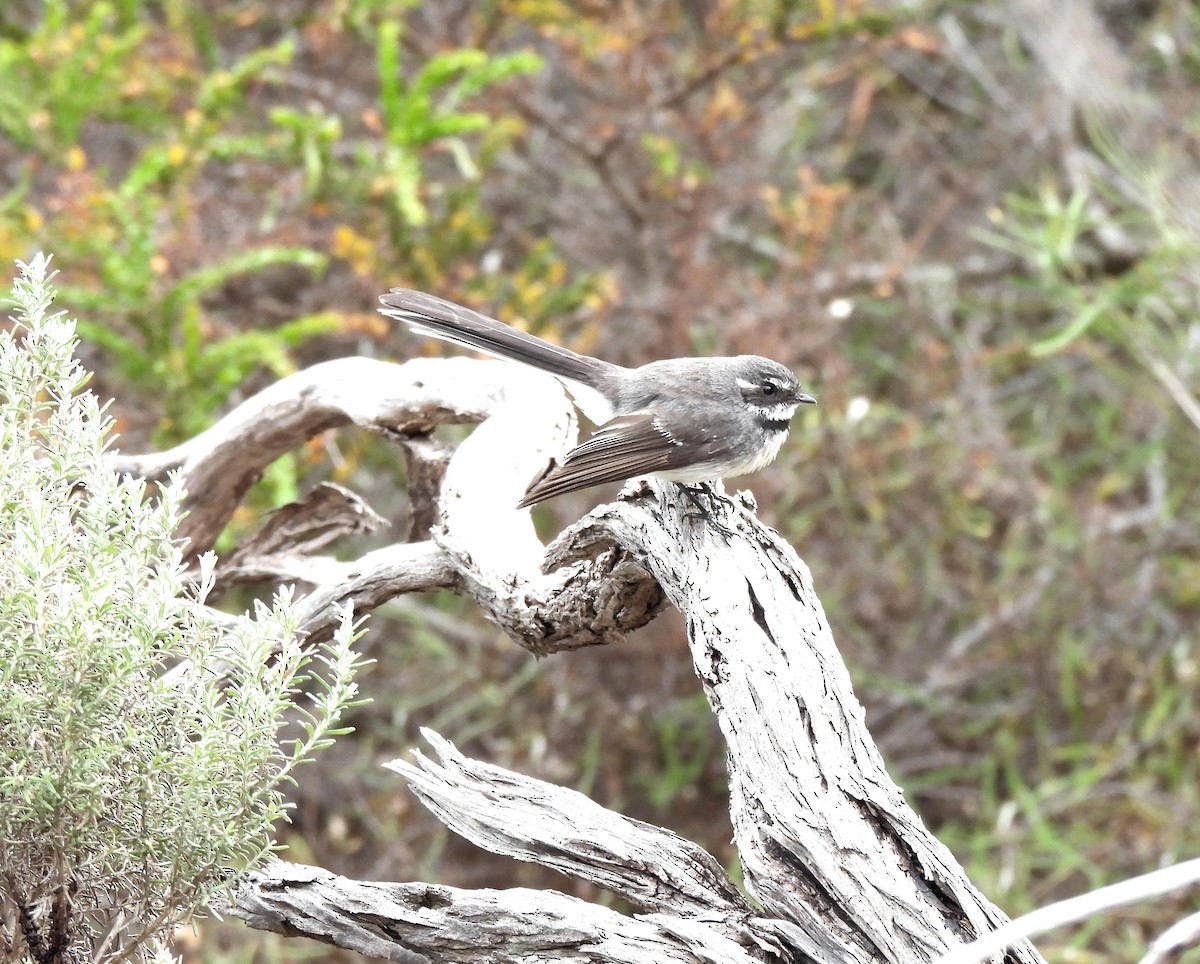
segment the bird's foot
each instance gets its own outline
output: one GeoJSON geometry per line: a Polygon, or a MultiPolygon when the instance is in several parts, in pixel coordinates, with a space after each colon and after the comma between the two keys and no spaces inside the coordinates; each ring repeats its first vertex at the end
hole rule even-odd
{"type": "Polygon", "coordinates": [[[694,509],[684,514],[690,519],[702,519],[707,522],[728,539],[733,536],[734,530],[722,521],[721,516],[735,511],[737,507],[735,501],[728,496],[716,492],[709,483],[698,483],[694,484],[676,483],[694,509]]]}

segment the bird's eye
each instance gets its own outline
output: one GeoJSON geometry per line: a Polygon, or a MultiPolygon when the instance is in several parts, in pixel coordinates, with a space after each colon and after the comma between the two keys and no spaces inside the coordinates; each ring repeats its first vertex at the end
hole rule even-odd
{"type": "Polygon", "coordinates": [[[774,395],[777,390],[777,385],[771,381],[764,381],[761,386],[762,395],[769,396],[774,395]]]}

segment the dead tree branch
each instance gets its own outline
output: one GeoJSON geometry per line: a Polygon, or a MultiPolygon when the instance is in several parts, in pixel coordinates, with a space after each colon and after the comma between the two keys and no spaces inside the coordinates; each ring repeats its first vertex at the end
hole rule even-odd
{"type": "MultiPolygon", "coordinates": [[[[445,465],[431,539],[398,543],[347,563],[307,554],[325,545],[325,529],[282,519],[259,543],[267,554],[242,553],[238,566],[311,585],[305,631],[319,638],[334,606],[350,602],[359,613],[399,593],[444,586],[472,597],[494,623],[535,654],[621,639],[669,601],[685,615],[694,667],[729,746],[730,809],[749,901],[710,854],[674,834],[607,811],[578,794],[463,757],[435,734],[427,733],[435,756],[390,764],[444,823],[484,848],[591,881],[632,904],[628,916],[551,891],[462,891],[425,884],[371,884],[341,879],[319,870],[278,864],[247,879],[231,912],[257,927],[309,936],[395,961],[707,961],[926,962],[1002,925],[1006,918],[973,887],[949,851],[926,830],[889,777],[869,733],[808,572],[792,548],[756,518],[749,500],[716,495],[706,514],[677,503],[674,485],[652,482],[628,485],[618,500],[587,515],[546,548],[537,541],[528,513],[513,509],[528,479],[574,437],[574,420],[558,383],[520,368],[463,359],[392,366],[356,359],[316,366],[247,401],[213,429],[167,454],[117,459],[121,469],[156,476],[176,466],[187,476],[196,544],[209,545],[253,477],[275,456],[320,431],[350,423],[405,440],[445,421],[482,421],[445,465]]],[[[353,529],[370,517],[349,499],[328,494],[317,500],[353,529]]],[[[1025,942],[1004,955],[1011,964],[1041,960],[1025,942]]]]}
{"type": "Polygon", "coordinates": [[[444,588],[471,595],[511,637],[537,655],[617,640],[652,619],[665,602],[656,582],[608,537],[584,536],[575,545],[576,557],[542,573],[544,548],[538,540],[528,512],[514,509],[530,478],[575,438],[576,420],[569,401],[557,380],[502,363],[464,358],[415,360],[399,366],[360,357],[322,363],[286,378],[241,404],[206,432],[166,452],[141,455],[115,454],[112,465],[120,472],[159,481],[175,470],[183,474],[188,488],[182,529],[193,558],[211,546],[252,484],[274,459],[332,428],[355,426],[403,442],[426,437],[438,424],[482,423],[447,463],[435,505],[414,505],[413,518],[441,518],[429,540],[391,545],[348,563],[312,553],[326,544],[329,530],[339,534],[379,525],[380,519],[360,500],[325,490],[282,510],[251,541],[234,552],[220,573],[224,583],[264,577],[309,585],[301,629],[312,642],[328,638],[345,603],[364,613],[401,594],[444,588]]]}

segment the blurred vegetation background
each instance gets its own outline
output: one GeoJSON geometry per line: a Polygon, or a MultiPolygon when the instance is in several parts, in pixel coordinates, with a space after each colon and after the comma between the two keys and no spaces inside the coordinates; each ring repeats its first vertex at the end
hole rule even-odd
{"type": "MultiPolygon", "coordinates": [[[[989,895],[1011,914],[1200,852],[1200,719],[1196,627],[1200,609],[1200,329],[1198,322],[1200,11],[1187,0],[802,0],[157,0],[5,0],[0,15],[0,268],[41,249],[55,253],[65,308],[79,316],[97,392],[113,399],[125,451],[170,444],[195,433],[250,393],[296,367],[353,352],[396,359],[441,350],[393,330],[374,311],[376,294],[395,284],[431,290],[580,349],[629,365],[672,354],[757,352],[788,362],[819,397],[775,466],[750,481],[762,510],[807,560],[887,762],[914,804],[989,895]]],[[[680,621],[670,614],[624,645],[534,662],[452,597],[400,600],[371,618],[356,733],[325,754],[295,788],[289,857],[360,878],[433,880],[464,886],[552,886],[603,899],[543,870],[492,858],[445,834],[378,764],[414,746],[417,725],[433,726],[468,753],[586,791],[600,802],[695,838],[733,868],[721,739],[692,673],[680,621]]],[[[404,532],[403,459],[378,439],[338,434],[274,465],[225,543],[261,524],[263,513],[323,477],[350,484],[404,532]]],[[[1062,961],[1134,960],[1158,931],[1196,904],[1185,899],[1130,909],[1041,942],[1062,961]]],[[[331,959],[329,951],[208,921],[179,941],[190,961],[331,959]]],[[[572,520],[607,492],[539,509],[546,529],[572,520]]]]}

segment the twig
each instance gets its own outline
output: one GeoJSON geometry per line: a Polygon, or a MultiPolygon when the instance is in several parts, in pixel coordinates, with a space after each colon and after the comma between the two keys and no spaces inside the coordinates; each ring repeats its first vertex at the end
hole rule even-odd
{"type": "Polygon", "coordinates": [[[1016,943],[1115,908],[1160,896],[1200,883],[1200,857],[1111,885],[1043,907],[1015,919],[980,938],[939,958],[934,964],[976,964],[1016,943]]]}
{"type": "Polygon", "coordinates": [[[1165,964],[1185,951],[1200,945],[1200,911],[1178,921],[1158,936],[1138,964],[1165,964]]]}

